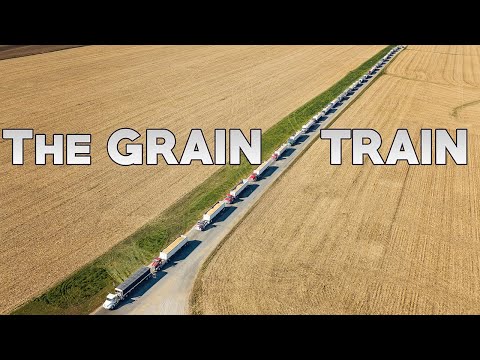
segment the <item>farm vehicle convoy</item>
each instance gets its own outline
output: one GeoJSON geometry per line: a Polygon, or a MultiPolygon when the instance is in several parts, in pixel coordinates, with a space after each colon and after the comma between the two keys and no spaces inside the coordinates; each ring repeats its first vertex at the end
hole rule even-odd
{"type": "MultiPolygon", "coordinates": [[[[256,168],[247,179],[243,179],[233,188],[226,195],[223,200],[219,201],[212,206],[195,225],[194,229],[200,231],[206,231],[209,225],[226,209],[226,205],[230,205],[238,201],[240,194],[251,184],[259,180],[264,176],[267,169],[280,159],[287,149],[295,145],[303,134],[308,133],[314,124],[320,123],[328,113],[351,95],[357,91],[360,86],[367,82],[370,77],[384,65],[400,50],[405,46],[398,46],[393,49],[374,66],[362,77],[310,119],[300,130],[296,132],[283,144],[265,161],[256,168]]],[[[186,245],[188,245],[189,239],[186,235],[181,235],[165,249],[147,266],[143,266],[134,273],[122,283],[115,288],[115,293],[108,294],[103,306],[106,309],[111,310],[118,306],[121,301],[127,298],[129,294],[143,282],[155,276],[156,272],[166,265],[173,256],[186,245]]]]}

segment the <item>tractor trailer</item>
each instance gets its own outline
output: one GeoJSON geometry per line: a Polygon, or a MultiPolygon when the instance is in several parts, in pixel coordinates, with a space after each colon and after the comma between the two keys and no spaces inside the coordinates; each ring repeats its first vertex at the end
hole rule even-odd
{"type": "Polygon", "coordinates": [[[309,122],[302,126],[302,133],[307,133],[311,127],[315,124],[315,122],[313,119],[309,121],[309,122]]]}
{"type": "Polygon", "coordinates": [[[336,105],[335,101],[333,101],[329,103],[325,109],[326,113],[327,113],[336,105]]]}
{"type": "Polygon", "coordinates": [[[302,133],[303,132],[299,131],[298,132],[294,134],[294,135],[289,138],[288,143],[289,146],[293,146],[301,135],[302,133]]]}
{"type": "Polygon", "coordinates": [[[285,150],[289,147],[288,143],[286,143],[281,146],[281,147],[276,150],[272,156],[272,160],[273,158],[276,162],[278,160],[285,150]]]}
{"type": "Polygon", "coordinates": [[[231,204],[237,199],[240,194],[248,185],[248,179],[244,179],[238,183],[226,196],[224,200],[225,202],[226,203],[231,204]]]}
{"type": "Polygon", "coordinates": [[[260,177],[265,171],[273,162],[274,160],[271,158],[269,159],[263,163],[256,169],[254,171],[250,176],[249,179],[251,181],[257,181],[260,177]]]}
{"type": "Polygon", "coordinates": [[[104,303],[103,304],[103,308],[110,310],[114,309],[120,301],[124,300],[129,294],[133,290],[144,281],[148,279],[152,276],[152,272],[150,268],[146,266],[143,266],[128,278],[122,283],[115,288],[115,293],[113,294],[109,293],[104,303]]]}
{"type": "Polygon", "coordinates": [[[151,263],[147,266],[143,266],[123,282],[115,288],[115,294],[109,293],[102,307],[108,310],[112,310],[134,290],[139,285],[144,281],[152,277],[161,267],[165,265],[170,258],[184,246],[186,245],[189,240],[186,236],[183,235],[178,238],[164,250],[160,254],[158,258],[153,259],[151,263]]]}
{"type": "Polygon", "coordinates": [[[150,264],[148,266],[151,270],[152,274],[155,274],[165,263],[166,262],[159,257],[156,258],[154,258],[150,264]]]}
{"type": "Polygon", "coordinates": [[[202,231],[212,222],[215,217],[223,211],[225,207],[225,201],[221,201],[217,203],[206,213],[205,213],[202,220],[198,221],[195,228],[200,231],[202,231]]]}
{"type": "Polygon", "coordinates": [[[168,262],[172,256],[176,253],[187,244],[189,240],[185,235],[181,235],[165,249],[160,253],[160,259],[164,261],[164,262],[168,262]]]}

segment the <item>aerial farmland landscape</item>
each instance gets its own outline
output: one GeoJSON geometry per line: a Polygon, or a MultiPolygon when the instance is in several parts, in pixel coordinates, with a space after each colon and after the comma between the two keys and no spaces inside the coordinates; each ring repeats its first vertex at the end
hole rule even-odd
{"type": "MultiPolygon", "coordinates": [[[[8,167],[1,170],[1,250],[0,312],[7,312],[50,287],[107,250],[153,218],[216,171],[216,166],[144,167],[123,168],[111,163],[104,149],[109,134],[120,126],[141,129],[152,127],[169,128],[178,135],[179,149],[192,128],[201,126],[207,139],[212,141],[214,127],[240,128],[244,130],[257,127],[266,130],[276,122],[326,89],[380,50],[383,46],[278,46],[274,47],[210,46],[88,46],[32,56],[3,60],[0,67],[2,76],[0,99],[2,109],[0,122],[4,128],[32,128],[41,133],[91,133],[96,142],[92,144],[93,165],[85,168],[47,166],[43,168],[34,166],[33,149],[26,144],[25,168],[8,167]],[[37,269],[26,278],[21,274],[32,268],[37,269]]],[[[2,163],[8,163],[10,144],[3,140],[0,149],[2,163]]]]}
{"type": "MultiPolygon", "coordinates": [[[[12,143],[5,134],[0,141],[0,313],[7,314],[352,314],[471,314],[480,312],[479,180],[477,118],[480,114],[480,46],[415,45],[227,46],[74,46],[0,46],[0,123],[3,129],[34,129],[51,143],[53,134],[91,134],[91,166],[38,165],[33,141],[25,141],[24,166],[12,166],[12,143]],[[105,147],[112,133],[121,128],[135,129],[142,136],[134,142],[145,145],[145,129],[167,129],[176,135],[175,155],[179,159],[192,129],[201,129],[210,148],[215,147],[214,129],[240,129],[246,135],[253,129],[262,129],[262,165],[203,165],[197,161],[187,166],[173,166],[161,161],[155,166],[120,166],[112,161],[105,147]],[[445,165],[414,166],[400,160],[395,166],[352,165],[352,142],[343,141],[343,165],[330,164],[330,142],[319,139],[319,129],[376,129],[384,143],[379,152],[384,160],[398,129],[408,129],[414,147],[419,151],[421,129],[446,129],[454,139],[457,129],[468,129],[468,165],[457,165],[450,157],[445,165]]],[[[125,150],[125,140],[117,148],[125,150]]]]}

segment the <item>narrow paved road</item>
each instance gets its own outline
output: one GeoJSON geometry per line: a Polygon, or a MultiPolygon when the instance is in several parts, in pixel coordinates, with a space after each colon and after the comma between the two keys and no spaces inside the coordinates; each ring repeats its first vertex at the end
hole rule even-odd
{"type": "MultiPolygon", "coordinates": [[[[156,279],[146,281],[113,311],[109,311],[102,308],[97,309],[93,314],[109,315],[144,314],[187,314],[189,297],[197,274],[204,261],[248,211],[261,197],[275,180],[307,149],[309,145],[319,138],[319,129],[329,125],[359,96],[378,74],[378,70],[367,82],[356,89],[353,95],[333,109],[317,124],[312,127],[309,133],[302,135],[294,146],[286,150],[281,158],[270,167],[258,182],[249,185],[241,195],[239,201],[227,207],[221,215],[203,232],[192,229],[186,234],[190,240],[187,246],[177,253],[166,266],[157,274],[156,279]]],[[[292,129],[292,134],[299,129],[292,129]]]]}

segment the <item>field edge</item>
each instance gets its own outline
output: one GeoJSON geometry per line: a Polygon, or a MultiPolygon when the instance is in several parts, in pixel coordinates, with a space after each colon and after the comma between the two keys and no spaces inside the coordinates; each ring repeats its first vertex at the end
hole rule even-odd
{"type": "Polygon", "coordinates": [[[89,46],[87,45],[0,45],[0,61],[14,59],[31,56],[72,49],[80,47],[89,46]]]}

